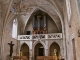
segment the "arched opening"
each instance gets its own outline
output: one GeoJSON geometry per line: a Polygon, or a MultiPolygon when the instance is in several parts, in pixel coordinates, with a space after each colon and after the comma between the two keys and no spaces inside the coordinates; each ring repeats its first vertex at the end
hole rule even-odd
{"type": "Polygon", "coordinates": [[[38,43],[35,47],[34,51],[35,55],[34,53],[35,60],[36,60],[36,57],[39,56],[44,56],[44,48],[42,44],[40,43],[38,43]]]}
{"type": "Polygon", "coordinates": [[[26,56],[28,59],[29,60],[29,48],[27,44],[25,43],[21,46],[22,56],[26,56]]]}
{"type": "Polygon", "coordinates": [[[60,55],[60,48],[58,44],[54,42],[54,43],[51,44],[50,49],[50,56],[55,56],[55,54],[58,58],[60,55]]]}
{"type": "Polygon", "coordinates": [[[53,20],[47,13],[42,11],[38,9],[39,10],[34,11],[30,17],[26,25],[25,30],[25,34],[28,30],[29,31],[33,34],[43,34],[54,33],[61,33],[62,31],[61,29],[60,32],[59,31],[57,24],[54,20],[58,19],[57,20],[58,24],[60,24],[59,26],[62,28],[61,26],[61,22],[60,21],[57,17],[53,20]],[[59,20],[59,21],[58,22],[58,20],[59,20]]]}

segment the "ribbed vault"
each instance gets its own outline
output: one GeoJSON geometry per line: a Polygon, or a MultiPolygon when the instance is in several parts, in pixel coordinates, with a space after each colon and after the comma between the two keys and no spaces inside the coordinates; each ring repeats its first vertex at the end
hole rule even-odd
{"type": "MultiPolygon", "coordinates": [[[[20,30],[23,32],[25,29],[27,23],[29,19],[29,18],[33,12],[37,9],[39,9],[47,13],[54,21],[57,26],[59,31],[63,30],[62,29],[63,21],[64,16],[63,15],[63,8],[64,0],[13,0],[12,3],[13,4],[10,4],[11,2],[11,0],[6,0],[8,1],[2,0],[0,2],[2,2],[2,4],[7,4],[7,6],[5,8],[5,12],[6,16],[5,17],[6,19],[5,20],[9,22],[8,20],[7,20],[9,16],[10,16],[12,12],[6,12],[11,10],[8,8],[11,8],[13,6],[15,7],[17,7],[13,5],[20,2],[21,1],[22,1],[21,5],[26,6],[27,9],[28,7],[26,15],[21,15],[20,17],[22,18],[20,19],[23,25],[22,24],[22,28],[20,24],[19,26],[24,30],[20,30]],[[8,5],[10,5],[12,5],[10,6],[8,5]],[[60,23],[62,24],[59,24],[60,23]]],[[[7,24],[6,22],[5,26],[7,24]]],[[[2,5],[2,7],[3,7],[3,6],[2,5]]],[[[15,14],[14,13],[14,15],[15,15],[15,14]]]]}

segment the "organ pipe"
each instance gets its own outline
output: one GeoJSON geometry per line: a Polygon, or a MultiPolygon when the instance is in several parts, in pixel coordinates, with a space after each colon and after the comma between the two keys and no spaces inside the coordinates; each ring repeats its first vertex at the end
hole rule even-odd
{"type": "Polygon", "coordinates": [[[38,22],[38,28],[40,28],[40,17],[42,16],[37,16],[38,22]]]}
{"type": "Polygon", "coordinates": [[[35,16],[33,15],[32,27],[35,28],[35,16]]]}
{"type": "Polygon", "coordinates": [[[44,23],[44,27],[46,27],[46,17],[45,13],[43,17],[44,23]]]}

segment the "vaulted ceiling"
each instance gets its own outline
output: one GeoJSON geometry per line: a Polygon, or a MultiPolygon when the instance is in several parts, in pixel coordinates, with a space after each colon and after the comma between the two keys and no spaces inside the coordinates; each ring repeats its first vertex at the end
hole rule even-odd
{"type": "Polygon", "coordinates": [[[2,11],[5,18],[5,19],[4,19],[6,22],[7,23],[8,20],[11,20],[9,19],[13,15],[15,16],[16,15],[9,11],[11,10],[11,7],[17,7],[14,5],[17,4],[21,2],[21,6],[26,7],[26,10],[27,11],[25,15],[21,15],[21,20],[22,20],[24,28],[23,29],[25,29],[25,26],[26,26],[27,22],[29,19],[30,16],[31,16],[32,13],[38,9],[39,9],[47,13],[54,21],[56,24],[57,25],[58,29],[60,31],[62,30],[62,22],[64,17],[63,15],[64,0],[7,0],[5,1],[5,0],[0,0],[0,5],[1,5],[2,11]],[[61,24],[59,24],[60,22],[61,24]],[[21,1],[22,1],[22,2],[21,1]],[[10,16],[10,17],[9,17],[10,16]]]}

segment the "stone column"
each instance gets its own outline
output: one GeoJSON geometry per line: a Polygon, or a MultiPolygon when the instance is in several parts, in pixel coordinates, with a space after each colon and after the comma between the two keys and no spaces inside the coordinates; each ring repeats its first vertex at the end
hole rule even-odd
{"type": "Polygon", "coordinates": [[[49,51],[48,47],[49,49],[48,44],[48,40],[46,40],[45,43],[46,43],[45,50],[45,56],[46,56],[50,55],[49,54],[48,55],[49,51]]]}
{"type": "MultiPolygon", "coordinates": [[[[2,21],[3,23],[2,16],[2,8],[0,4],[0,31],[2,31],[3,27],[2,29],[3,24],[2,21]]],[[[2,50],[1,52],[2,42],[2,38],[1,40],[2,36],[2,32],[0,32],[0,60],[1,60],[1,56],[2,50]]]]}
{"type": "Polygon", "coordinates": [[[32,49],[30,49],[30,53],[29,60],[32,60],[32,49]]]}
{"type": "Polygon", "coordinates": [[[68,22],[70,28],[71,26],[71,9],[70,0],[66,0],[66,4],[67,12],[68,22]]]}
{"type": "Polygon", "coordinates": [[[32,60],[32,41],[28,42],[30,43],[29,47],[30,45],[29,56],[29,60],[32,60]]]}
{"type": "Polygon", "coordinates": [[[20,41],[17,41],[17,46],[16,51],[16,55],[18,55],[21,48],[20,49],[21,45],[20,47],[20,41]]]}

